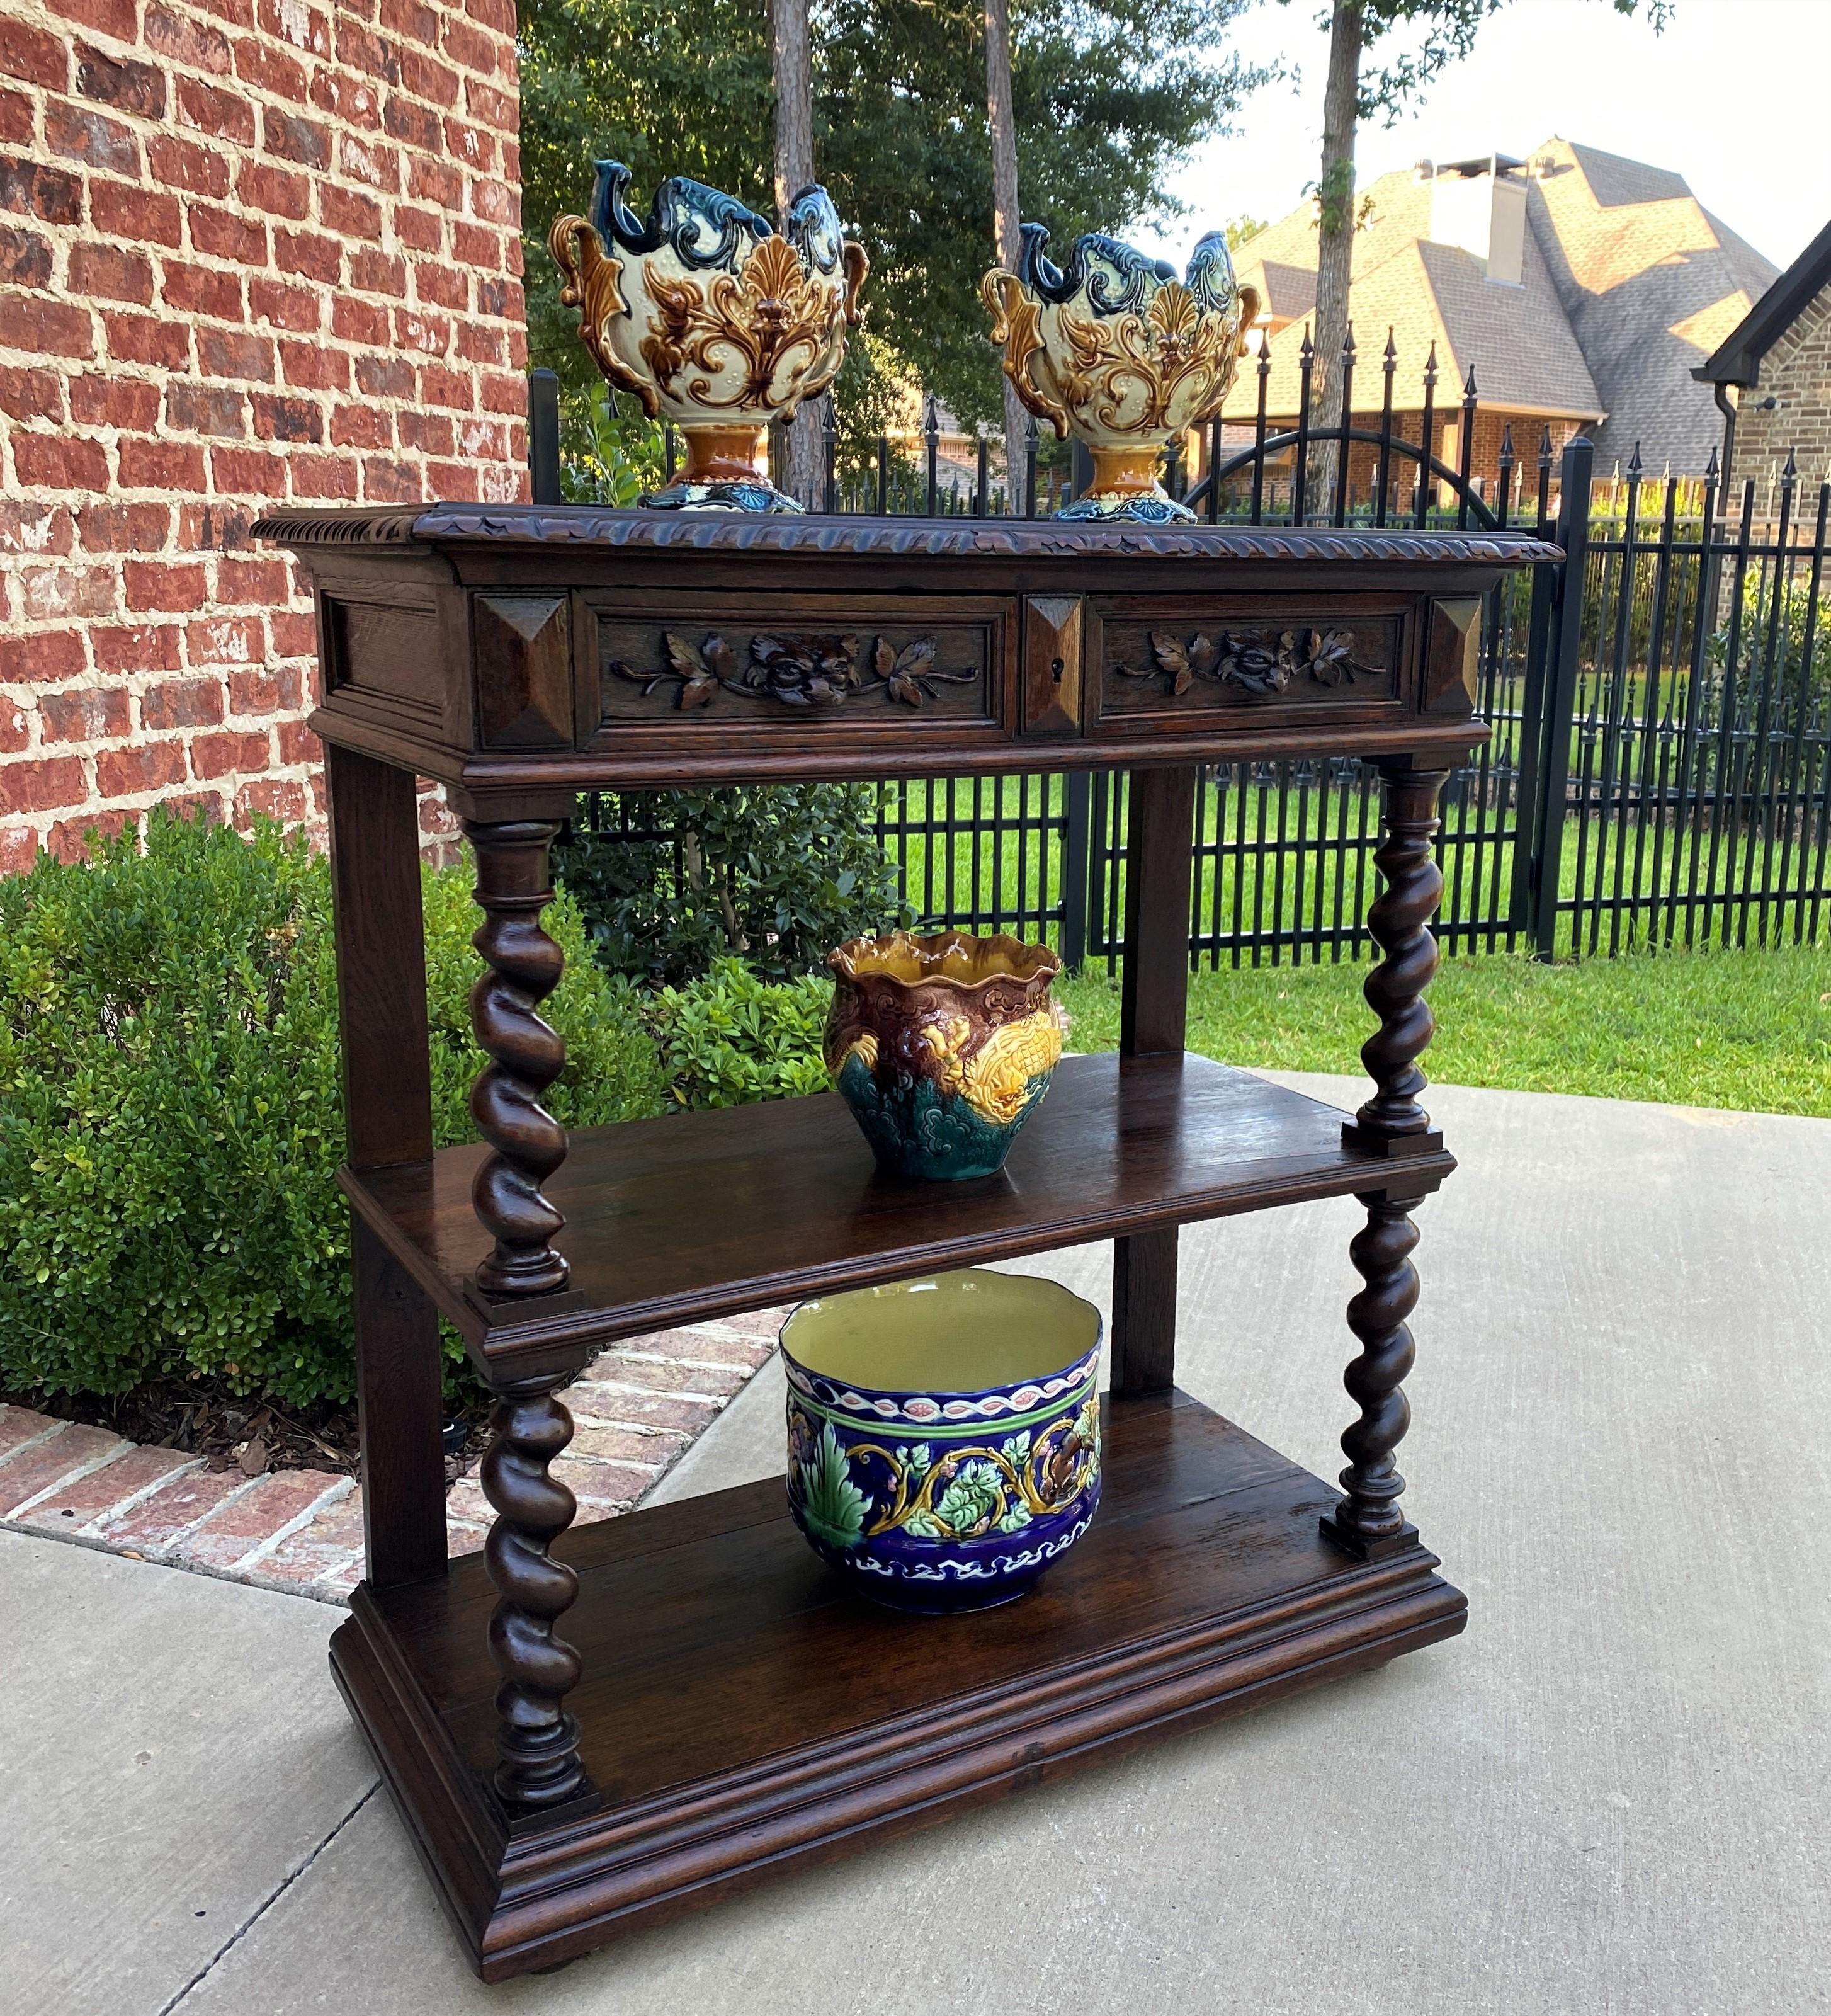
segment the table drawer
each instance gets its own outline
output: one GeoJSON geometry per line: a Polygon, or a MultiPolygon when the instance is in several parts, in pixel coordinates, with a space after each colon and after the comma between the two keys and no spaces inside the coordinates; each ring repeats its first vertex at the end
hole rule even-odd
{"type": "Polygon", "coordinates": [[[1090,597],[1087,732],[1118,736],[1147,725],[1155,732],[1213,733],[1218,726],[1322,725],[1321,716],[1345,723],[1376,721],[1407,713],[1412,705],[1415,621],[1408,605],[1386,598],[1192,598],[1185,603],[1164,597],[1090,597]]]}
{"type": "Polygon", "coordinates": [[[1018,610],[1014,598],[934,596],[913,610],[908,597],[631,593],[582,596],[578,733],[581,746],[628,745],[632,737],[725,740],[735,731],[797,741],[868,732],[890,752],[895,742],[982,733],[1000,740],[1013,726],[1009,687],[1018,610]]]}

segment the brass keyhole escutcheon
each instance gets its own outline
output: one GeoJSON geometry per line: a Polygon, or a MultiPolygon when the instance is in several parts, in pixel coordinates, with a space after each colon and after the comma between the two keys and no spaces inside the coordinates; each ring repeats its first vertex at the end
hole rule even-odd
{"type": "Polygon", "coordinates": [[[1053,682],[1057,685],[1060,684],[1064,676],[1065,665],[1063,659],[1059,656],[1053,658],[1051,662],[1051,674],[1053,682]]]}

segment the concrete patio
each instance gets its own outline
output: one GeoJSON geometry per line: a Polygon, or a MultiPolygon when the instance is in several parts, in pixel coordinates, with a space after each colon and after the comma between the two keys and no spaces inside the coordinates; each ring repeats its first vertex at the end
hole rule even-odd
{"type": "MultiPolygon", "coordinates": [[[[1430,1099],[1464,1169],[1424,1210],[1407,1506],[1471,1604],[1466,1636],[612,1947],[553,1975],[486,1989],[473,1979],[328,1678],[332,1607],[20,1534],[0,1533],[9,1787],[0,1854],[9,2016],[278,2016],[326,2010],[388,2016],[509,2009],[877,2016],[879,2011],[1203,2011],[1253,2016],[1755,2016],[1831,2007],[1830,1460],[1831,1122],[1441,1088],[1430,1099]]],[[[1225,1221],[1185,1233],[1181,1382],[1324,1476],[1338,1469],[1351,1202],[1225,1221]]],[[[665,1481],[658,1496],[682,1496],[780,1470],[780,1375],[772,1362],[665,1481]]],[[[1109,1250],[1095,1246],[1031,1263],[1103,1301],[1109,1250]]],[[[1351,1103],[1358,1083],[1293,1078],[1304,1089],[1351,1103]]]]}

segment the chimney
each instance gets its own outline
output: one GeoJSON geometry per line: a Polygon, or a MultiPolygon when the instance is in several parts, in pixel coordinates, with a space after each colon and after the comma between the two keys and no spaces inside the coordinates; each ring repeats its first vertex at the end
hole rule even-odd
{"type": "Polygon", "coordinates": [[[1527,196],[1524,162],[1497,153],[1470,160],[1437,164],[1431,177],[1430,241],[1461,248],[1484,261],[1488,283],[1516,286],[1522,284],[1527,196]]]}

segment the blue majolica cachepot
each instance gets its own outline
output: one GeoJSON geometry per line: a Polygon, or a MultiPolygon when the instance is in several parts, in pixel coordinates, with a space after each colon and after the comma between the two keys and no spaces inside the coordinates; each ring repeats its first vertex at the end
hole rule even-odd
{"type": "Polygon", "coordinates": [[[1088,1528],[1100,1495],[1099,1312],[1053,1281],[969,1269],[912,1282],[841,1294],[801,1305],[784,1324],[781,1344],[788,1385],[789,1498],[792,1516],[811,1546],[860,1593],[891,1607],[931,1612],[991,1607],[1020,1596],[1088,1528]]]}

